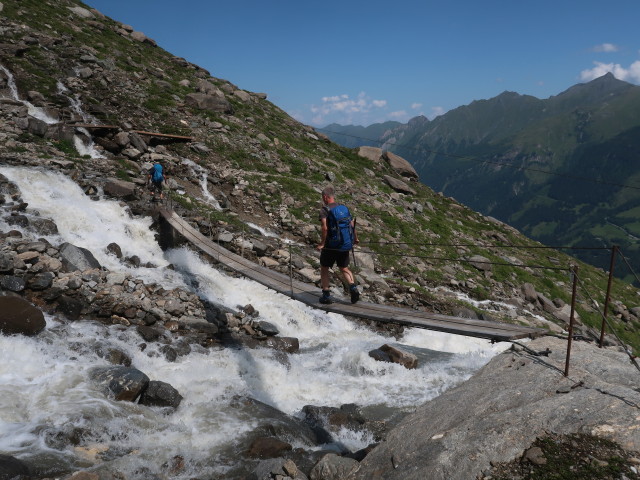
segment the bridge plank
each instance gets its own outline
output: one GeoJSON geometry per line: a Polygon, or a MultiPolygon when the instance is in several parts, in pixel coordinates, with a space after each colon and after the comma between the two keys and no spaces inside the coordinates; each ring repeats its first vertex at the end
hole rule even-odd
{"type": "Polygon", "coordinates": [[[499,341],[512,340],[524,338],[533,338],[545,334],[544,330],[523,326],[443,315],[436,313],[365,302],[353,304],[337,300],[327,306],[319,303],[319,292],[314,286],[291,278],[281,273],[261,266],[222,247],[203,235],[186,221],[171,210],[160,208],[159,213],[170,225],[190,243],[216,261],[247,277],[280,293],[317,309],[380,322],[393,323],[407,326],[499,341]]]}

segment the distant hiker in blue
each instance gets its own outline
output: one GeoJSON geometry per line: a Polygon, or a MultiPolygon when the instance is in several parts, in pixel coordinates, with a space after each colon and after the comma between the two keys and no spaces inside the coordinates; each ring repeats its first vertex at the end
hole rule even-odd
{"type": "Polygon", "coordinates": [[[334,187],[326,187],[322,192],[323,206],[320,211],[319,218],[321,225],[321,242],[316,248],[322,252],[320,256],[321,272],[321,281],[322,295],[319,303],[331,304],[329,271],[335,263],[340,269],[345,279],[349,284],[351,303],[356,303],[359,299],[360,294],[356,286],[353,274],[349,269],[349,254],[355,244],[359,243],[351,215],[347,207],[336,203],[334,187]]]}
{"type": "Polygon", "coordinates": [[[148,172],[148,182],[150,185],[151,194],[155,199],[155,193],[159,193],[160,200],[164,200],[163,189],[163,183],[167,180],[161,164],[159,163],[155,163],[148,172]]]}

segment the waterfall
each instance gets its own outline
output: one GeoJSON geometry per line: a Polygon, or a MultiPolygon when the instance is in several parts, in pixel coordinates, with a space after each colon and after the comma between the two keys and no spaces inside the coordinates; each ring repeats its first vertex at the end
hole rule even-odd
{"type": "Polygon", "coordinates": [[[20,99],[18,91],[13,74],[8,69],[2,65],[0,65],[0,69],[4,72],[7,77],[8,84],[12,99],[20,102],[28,108],[28,114],[33,117],[43,121],[48,124],[53,124],[58,123],[58,119],[54,118],[49,115],[41,108],[35,106],[31,103],[29,101],[20,99]]]}
{"type": "MultiPolygon", "coordinates": [[[[91,135],[87,129],[83,127],[74,127],[79,131],[80,131],[87,140],[86,142],[78,135],[74,135],[74,145],[76,149],[81,156],[87,155],[94,159],[99,158],[104,158],[102,154],[96,149],[91,135]]],[[[82,118],[85,123],[90,123],[99,124],[99,121],[93,116],[83,111],[81,102],[77,95],[73,96],[67,95],[68,89],[62,82],[58,81],[57,84],[58,93],[64,95],[68,100],[72,110],[82,118]]]]}
{"type": "MultiPolygon", "coordinates": [[[[506,346],[477,339],[408,328],[400,339],[365,328],[339,315],[320,312],[249,280],[227,276],[186,248],[162,252],[153,239],[149,218],[133,218],[122,204],[111,200],[90,201],[73,181],[59,173],[25,168],[0,166],[0,172],[19,186],[29,214],[36,211],[56,222],[60,234],[46,238],[55,245],[64,240],[89,249],[111,271],[124,271],[167,287],[195,288],[200,296],[234,308],[251,303],[260,313],[260,318],[276,325],[282,335],[300,339],[300,353],[280,356],[269,349],[205,349],[194,345],[191,353],[169,363],[161,353],[159,344],[149,344],[143,352],[139,347],[141,340],[135,330],[88,321],[69,322],[47,315],[47,329],[36,337],[0,336],[0,450],[52,472],[101,464],[124,473],[127,479],[146,478],[158,473],[159,466],[178,455],[184,458],[186,469],[173,479],[208,478],[225,474],[237,457],[237,438],[254,429],[261,419],[259,410],[234,408],[233,397],[238,395],[251,397],[296,417],[306,404],[337,406],[348,403],[383,412],[408,411],[465,380],[506,346]],[[159,409],[109,399],[89,381],[89,370],[107,364],[89,346],[100,341],[121,349],[131,357],[134,365],[154,380],[168,382],[185,398],[176,412],[166,415],[159,409]],[[386,343],[399,345],[419,356],[419,367],[410,371],[399,365],[374,361],[367,352],[386,343]],[[115,240],[127,254],[136,254],[160,268],[131,269],[104,252],[106,245],[115,240]],[[88,433],[80,447],[55,448],[55,432],[73,429],[88,433]],[[87,456],[91,449],[108,452],[101,461],[87,456]],[[172,263],[176,270],[161,268],[172,263]]],[[[344,429],[337,434],[337,440],[354,451],[372,442],[369,435],[344,429]]],[[[292,446],[311,450],[316,448],[299,440],[292,446]]],[[[0,230],[10,228],[0,220],[0,230]]]]}

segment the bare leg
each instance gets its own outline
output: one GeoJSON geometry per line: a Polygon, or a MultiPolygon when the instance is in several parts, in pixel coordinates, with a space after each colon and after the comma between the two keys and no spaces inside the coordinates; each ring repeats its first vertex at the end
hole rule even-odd
{"type": "Polygon", "coordinates": [[[322,290],[329,290],[330,286],[329,277],[329,267],[327,267],[321,266],[320,272],[321,276],[321,286],[322,290]]]}

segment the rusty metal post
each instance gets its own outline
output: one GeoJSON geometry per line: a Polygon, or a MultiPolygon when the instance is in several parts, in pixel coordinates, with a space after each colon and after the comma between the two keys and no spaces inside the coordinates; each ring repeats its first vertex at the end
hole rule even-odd
{"type": "Polygon", "coordinates": [[[608,314],[608,310],[614,270],[617,251],[619,247],[617,245],[613,245],[611,249],[611,255],[608,282],[606,295],[604,304],[603,317],[599,342],[599,347],[602,348],[603,346],[605,332],[606,326],[606,319],[608,314]]]}
{"type": "Polygon", "coordinates": [[[292,242],[291,242],[287,245],[289,245],[289,274],[290,280],[291,298],[294,298],[293,286],[292,271],[292,242]]]}
{"type": "Polygon", "coordinates": [[[573,335],[574,318],[575,314],[576,294],[577,290],[578,270],[578,265],[573,265],[571,270],[573,278],[572,295],[570,317],[569,329],[568,334],[568,340],[566,358],[564,376],[568,376],[569,371],[569,367],[570,357],[573,335]]]}

